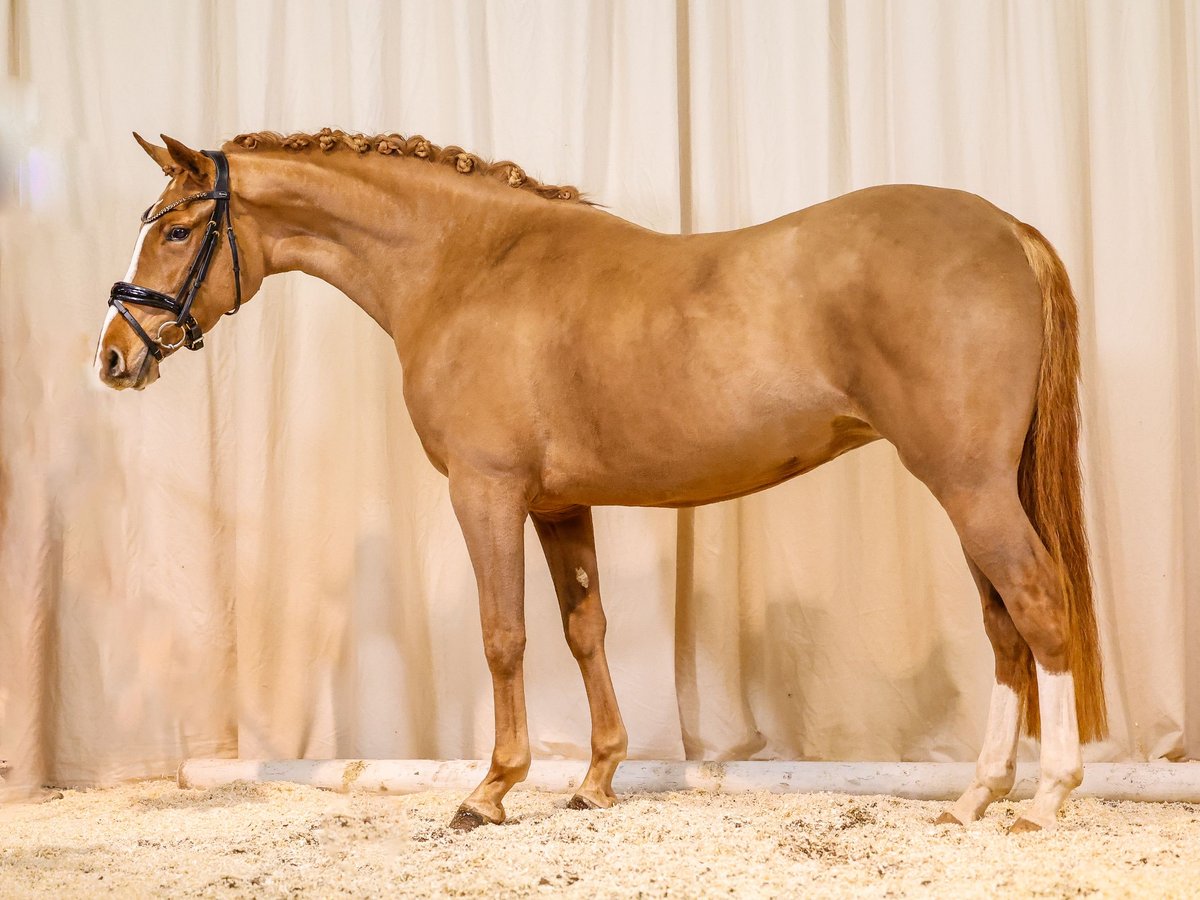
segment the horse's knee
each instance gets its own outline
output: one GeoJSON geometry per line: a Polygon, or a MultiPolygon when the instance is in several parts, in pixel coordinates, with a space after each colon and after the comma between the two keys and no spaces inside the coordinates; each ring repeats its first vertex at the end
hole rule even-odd
{"type": "Polygon", "coordinates": [[[589,659],[602,652],[606,633],[606,619],[598,598],[590,596],[567,614],[564,624],[567,643],[574,657],[578,660],[589,659]]]}
{"type": "Polygon", "coordinates": [[[522,662],[526,644],[526,636],[523,628],[496,628],[486,632],[484,636],[484,647],[489,669],[494,675],[512,675],[522,662]]]}

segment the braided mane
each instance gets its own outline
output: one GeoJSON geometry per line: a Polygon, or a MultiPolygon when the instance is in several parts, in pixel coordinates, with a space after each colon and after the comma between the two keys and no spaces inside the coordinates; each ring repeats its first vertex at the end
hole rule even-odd
{"type": "Polygon", "coordinates": [[[510,161],[490,162],[457,146],[439,147],[418,134],[407,138],[395,133],[368,136],[360,133],[351,134],[337,129],[324,128],[316,134],[294,133],[285,136],[276,132],[256,132],[237,135],[231,142],[248,150],[264,149],[300,152],[318,149],[326,153],[347,149],[362,155],[374,153],[422,159],[434,164],[447,166],[464,175],[481,175],[516,189],[528,191],[547,199],[590,204],[576,187],[567,185],[548,185],[528,176],[521,167],[510,161]]]}

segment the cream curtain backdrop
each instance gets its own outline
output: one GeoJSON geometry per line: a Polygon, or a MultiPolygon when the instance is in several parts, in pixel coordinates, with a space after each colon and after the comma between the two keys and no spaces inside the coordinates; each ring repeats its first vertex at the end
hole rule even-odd
{"type": "MultiPolygon", "coordinates": [[[[120,2],[0,0],[7,81],[1,93],[6,200],[0,218],[0,749],[21,782],[90,783],[169,772],[185,756],[485,757],[492,747],[491,705],[471,572],[442,478],[427,463],[403,406],[400,369],[387,336],[331,287],[295,274],[276,278],[199,353],[175,357],[145,394],[104,392],[89,367],[109,285],[125,272],[140,210],[161,190],[161,177],[128,136],[164,132],[207,148],[243,130],[400,130],[517,161],[539,177],[578,184],[618,214],[663,231],[744,227],[868,184],[909,180],[974,190],[1045,232],[1067,260],[1083,310],[1085,468],[1113,729],[1092,760],[1200,756],[1200,316],[1200,6],[1183,2],[614,2],[120,2]]],[[[613,677],[636,757],[967,760],[981,741],[992,665],[974,588],[947,518],[886,444],[877,444],[764,494],[687,513],[604,508],[596,516],[613,677]]],[[[533,531],[527,536],[528,704],[534,756],[587,758],[588,710],[533,531]]]]}

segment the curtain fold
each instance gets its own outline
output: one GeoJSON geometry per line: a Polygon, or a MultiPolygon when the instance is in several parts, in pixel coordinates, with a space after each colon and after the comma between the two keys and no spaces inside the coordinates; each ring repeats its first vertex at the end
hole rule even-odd
{"type": "MultiPolygon", "coordinates": [[[[575,183],[621,216],[662,231],[741,228],[873,183],[913,181],[973,190],[1046,233],[1065,259],[1082,305],[1087,499],[1113,723],[1112,739],[1086,752],[1103,760],[1200,756],[1200,315],[1200,11],[1194,2],[908,2],[673,0],[183,3],[2,0],[0,13],[0,407],[0,757],[16,767],[10,782],[96,783],[168,772],[185,756],[483,757],[492,749],[491,699],[470,568],[442,477],[429,466],[403,406],[401,371],[387,337],[331,287],[299,275],[280,277],[144,394],[104,392],[90,368],[107,286],[125,271],[139,213],[162,185],[128,133],[168,134],[207,148],[249,129],[400,131],[512,160],[550,181],[575,183]]],[[[885,444],[876,444],[766,493],[694,511],[602,509],[595,516],[613,675],[636,757],[970,760],[980,745],[992,664],[974,588],[947,517],[885,444]]],[[[588,757],[588,709],[533,530],[527,534],[528,706],[534,756],[588,757]]]]}

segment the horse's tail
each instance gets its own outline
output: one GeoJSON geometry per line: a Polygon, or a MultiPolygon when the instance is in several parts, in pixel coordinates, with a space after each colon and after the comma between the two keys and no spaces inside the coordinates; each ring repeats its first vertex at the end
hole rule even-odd
{"type": "MultiPolygon", "coordinates": [[[[1033,227],[1016,221],[1014,230],[1042,292],[1043,341],[1034,412],[1024,445],[1018,473],[1020,500],[1036,531],[1057,564],[1067,612],[1067,664],[1074,681],[1080,739],[1085,743],[1107,736],[1107,718],[1097,626],[1083,514],[1082,481],[1078,451],[1080,424],[1078,381],[1080,368],[1077,305],[1064,264],[1050,243],[1033,227]]],[[[1037,691],[1033,657],[1029,652],[1019,680],[1026,733],[1039,735],[1037,691]]]]}

